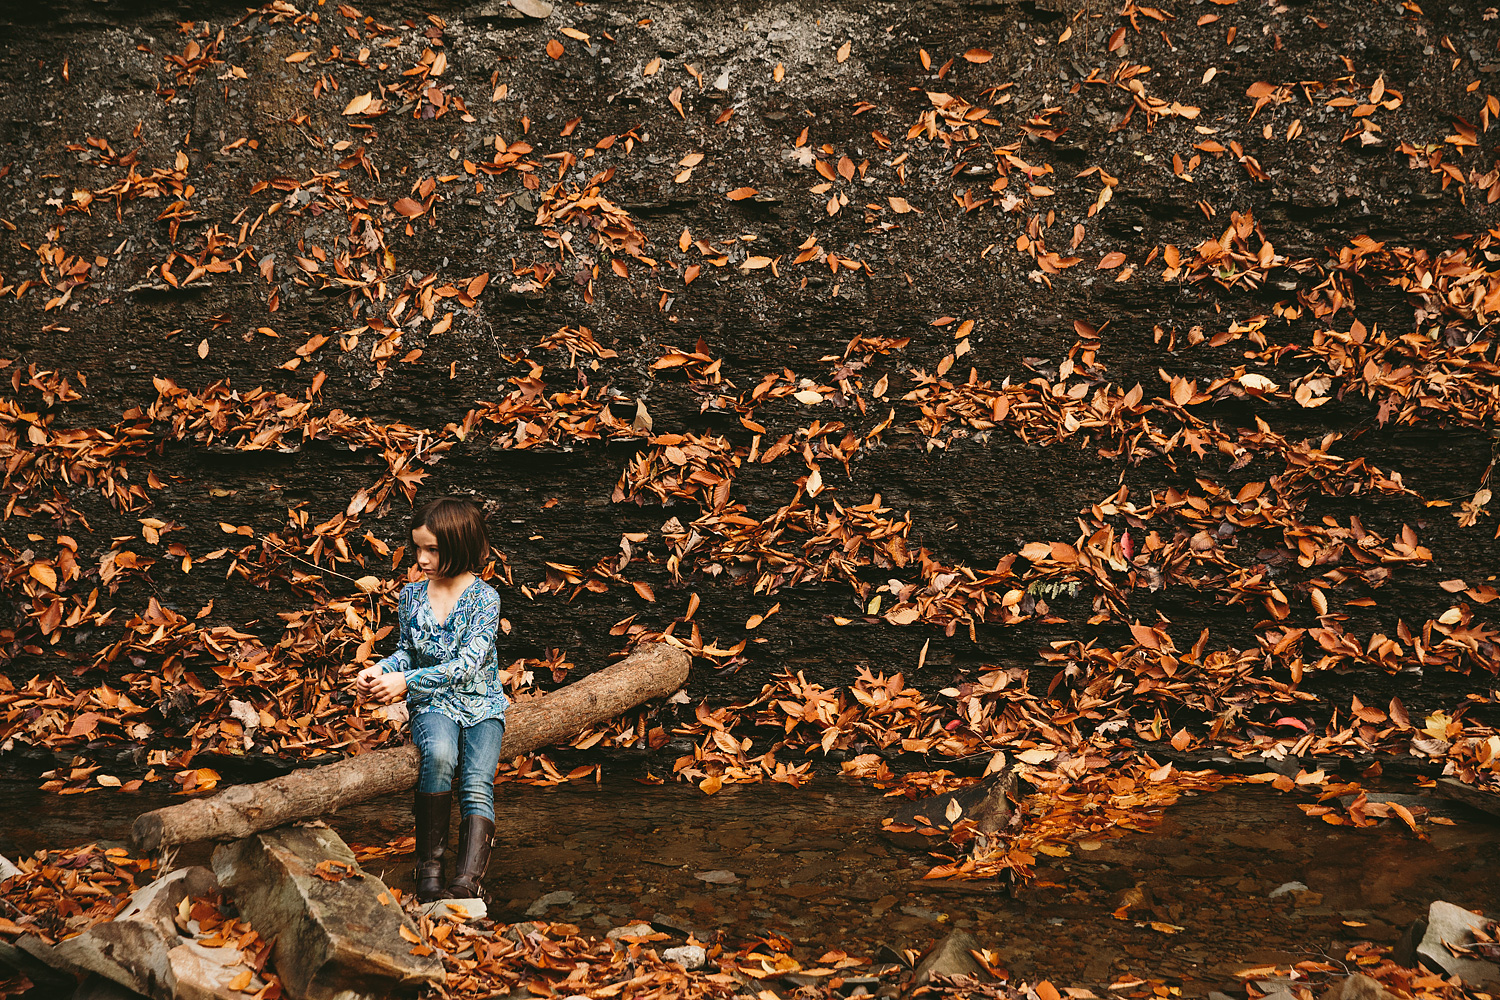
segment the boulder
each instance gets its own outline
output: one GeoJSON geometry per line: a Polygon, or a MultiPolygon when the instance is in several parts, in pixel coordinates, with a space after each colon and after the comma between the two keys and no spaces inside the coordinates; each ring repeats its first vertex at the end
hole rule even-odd
{"type": "Polygon", "coordinates": [[[264,831],[214,850],[212,861],[217,878],[262,939],[273,940],[272,961],[288,995],[299,1000],[354,1000],[359,997],[388,997],[445,981],[440,957],[432,949],[415,945],[417,930],[383,882],[361,870],[348,846],[329,828],[319,825],[299,825],[264,831]]]}
{"type": "Polygon", "coordinates": [[[1463,948],[1474,943],[1472,931],[1489,923],[1489,919],[1445,901],[1434,901],[1429,908],[1426,932],[1417,949],[1417,956],[1424,964],[1462,978],[1466,984],[1482,987],[1500,986],[1500,965],[1482,959],[1454,956],[1443,942],[1463,948]]]}
{"type": "Polygon", "coordinates": [[[213,873],[202,867],[188,867],[168,874],[133,892],[129,904],[112,920],[96,924],[82,933],[52,946],[49,955],[37,955],[49,964],[79,974],[93,973],[137,992],[162,1000],[174,1000],[177,983],[168,954],[183,941],[175,922],[178,906],[185,897],[210,895],[219,889],[213,873]]]}
{"type": "Polygon", "coordinates": [[[913,981],[913,987],[925,984],[934,976],[954,977],[961,976],[986,980],[991,977],[971,952],[981,950],[981,944],[974,936],[963,930],[953,930],[933,947],[917,966],[913,981]]]}

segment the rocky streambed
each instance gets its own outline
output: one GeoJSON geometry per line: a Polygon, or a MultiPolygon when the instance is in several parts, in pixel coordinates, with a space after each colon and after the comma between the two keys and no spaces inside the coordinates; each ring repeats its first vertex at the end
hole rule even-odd
{"type": "MultiPolygon", "coordinates": [[[[613,929],[648,923],[660,949],[701,941],[728,949],[769,935],[807,969],[831,949],[901,967],[955,930],[969,933],[1011,977],[1098,989],[1133,978],[1169,984],[1191,997],[1239,987],[1250,968],[1290,970],[1299,963],[1348,962],[1351,948],[1396,945],[1436,899],[1493,913],[1500,898],[1500,830],[1489,817],[1437,798],[1402,799],[1431,809],[1421,839],[1394,820],[1366,830],[1333,827],[1305,816],[1294,799],[1266,788],[1238,786],[1181,800],[1148,832],[1093,843],[1067,857],[1047,858],[1031,883],[1018,887],[923,880],[935,858],[892,846],[876,832],[891,803],[866,787],[829,778],[799,789],[734,785],[712,799],[686,787],[619,784],[502,789],[496,852],[488,874],[489,918],[502,924],[562,923],[601,940],[613,929]]],[[[166,802],[146,795],[90,796],[89,822],[80,825],[76,803],[14,785],[6,787],[0,842],[15,852],[125,836],[137,810],[166,802]]],[[[410,888],[409,805],[399,798],[361,805],[327,820],[362,859],[363,868],[398,889],[410,888]]],[[[183,850],[179,865],[210,861],[206,845],[183,850]]],[[[794,991],[801,972],[765,984],[794,991]]]]}

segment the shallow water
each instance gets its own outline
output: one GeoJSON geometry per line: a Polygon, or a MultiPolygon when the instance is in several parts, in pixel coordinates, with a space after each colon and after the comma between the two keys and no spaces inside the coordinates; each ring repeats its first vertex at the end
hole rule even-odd
{"type": "MultiPolygon", "coordinates": [[[[1436,897],[1490,913],[1500,909],[1500,824],[1465,812],[1454,826],[1431,826],[1428,843],[1392,823],[1369,829],[1336,828],[1305,817],[1291,799],[1263,787],[1232,786],[1212,795],[1182,800],[1149,834],[1135,834],[1038,870],[1038,881],[1012,895],[952,891],[919,881],[931,859],[886,845],[874,834],[887,803],[868,787],[829,779],[794,790],[781,786],[729,786],[712,798],[684,786],[499,786],[496,853],[487,880],[497,919],[520,920],[542,895],[565,889],[575,901],[546,909],[546,917],[601,930],[641,918],[739,942],[769,930],[787,935],[808,958],[834,947],[869,957],[880,947],[923,948],[954,926],[970,929],[1014,975],[1072,985],[1109,983],[1126,973],[1169,980],[1190,997],[1231,985],[1239,968],[1330,957],[1341,960],[1349,942],[1365,939],[1390,944],[1436,897]],[[1150,905],[1121,920],[1110,915],[1139,886],[1150,905]],[[732,871],[740,881],[715,885],[694,877],[708,871],[732,871]],[[1310,890],[1269,897],[1279,885],[1296,881],[1310,890]],[[1150,921],[1183,928],[1172,934],[1151,928],[1150,921]]],[[[96,839],[125,840],[136,813],[170,801],[171,796],[106,794],[59,798],[16,783],[0,786],[0,854],[66,846],[96,839]]],[[[351,844],[380,844],[412,832],[409,799],[403,795],[358,806],[328,820],[351,844]]],[[[366,865],[398,886],[409,887],[410,859],[387,856],[366,865]]],[[[208,852],[202,845],[182,851],[180,861],[202,862],[208,852]]]]}

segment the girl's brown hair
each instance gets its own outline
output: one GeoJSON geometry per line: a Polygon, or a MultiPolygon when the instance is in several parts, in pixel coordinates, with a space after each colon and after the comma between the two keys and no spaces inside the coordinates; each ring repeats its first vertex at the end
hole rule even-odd
{"type": "Polygon", "coordinates": [[[478,573],[486,562],[490,547],[483,512],[474,502],[460,497],[448,497],[431,501],[416,511],[409,521],[409,534],[424,525],[436,536],[439,559],[439,573],[446,577],[456,576],[467,572],[478,573]]]}

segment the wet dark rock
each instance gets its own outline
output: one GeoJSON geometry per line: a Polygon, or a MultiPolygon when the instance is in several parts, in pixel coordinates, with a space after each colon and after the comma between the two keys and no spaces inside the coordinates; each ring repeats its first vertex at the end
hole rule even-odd
{"type": "Polygon", "coordinates": [[[800,989],[806,987],[817,987],[826,983],[826,977],[808,975],[801,973],[790,973],[781,977],[781,981],[794,989],[800,989]]]}
{"type": "Polygon", "coordinates": [[[551,907],[571,905],[577,897],[574,892],[566,890],[558,890],[546,894],[540,897],[528,907],[525,914],[529,917],[543,916],[551,907]]]}
{"type": "Polygon", "coordinates": [[[1417,949],[1426,934],[1427,922],[1424,918],[1418,918],[1405,929],[1395,945],[1391,954],[1392,960],[1402,967],[1411,968],[1417,965],[1417,949]]]}
{"type": "Polygon", "coordinates": [[[688,937],[703,937],[697,929],[680,918],[669,914],[658,912],[653,915],[651,922],[654,927],[661,932],[688,937]]]}
{"type": "MultiPolygon", "coordinates": [[[[1429,815],[1453,818],[1469,816],[1469,810],[1452,802],[1430,796],[1397,793],[1365,792],[1366,800],[1371,803],[1388,803],[1401,805],[1409,810],[1425,810],[1429,815]]],[[[1357,799],[1358,795],[1347,795],[1339,797],[1340,804],[1346,806],[1357,799]]]]}
{"type": "Polygon", "coordinates": [[[889,816],[882,820],[880,835],[897,846],[915,850],[925,850],[942,841],[942,836],[922,833],[923,828],[945,832],[965,819],[975,822],[978,834],[994,836],[1009,823],[1013,814],[1013,807],[1010,799],[1016,784],[1015,771],[1007,769],[991,776],[979,784],[953,792],[914,800],[898,800],[889,816]]]}
{"type": "Polygon", "coordinates": [[[91,974],[80,981],[70,1000],[145,1000],[145,995],[136,992],[121,984],[95,974],[91,974]]]}
{"type": "Polygon", "coordinates": [[[962,930],[954,930],[936,944],[917,966],[913,979],[913,986],[925,985],[933,976],[954,977],[963,976],[979,979],[990,979],[989,974],[970,952],[982,949],[981,943],[971,934],[962,930]]]}
{"type": "Polygon", "coordinates": [[[1495,817],[1500,817],[1500,795],[1477,788],[1452,778],[1440,778],[1435,788],[1440,794],[1495,817]]]}

